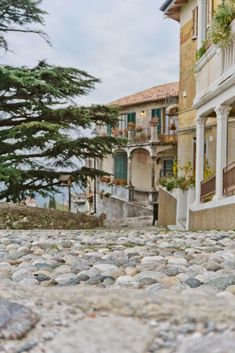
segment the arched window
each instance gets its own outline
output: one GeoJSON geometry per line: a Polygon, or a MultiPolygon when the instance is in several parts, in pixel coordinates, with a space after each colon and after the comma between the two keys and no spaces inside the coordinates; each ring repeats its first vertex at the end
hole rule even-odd
{"type": "Polygon", "coordinates": [[[115,179],[122,179],[127,180],[127,153],[125,152],[116,152],[114,156],[114,175],[115,179]]]}

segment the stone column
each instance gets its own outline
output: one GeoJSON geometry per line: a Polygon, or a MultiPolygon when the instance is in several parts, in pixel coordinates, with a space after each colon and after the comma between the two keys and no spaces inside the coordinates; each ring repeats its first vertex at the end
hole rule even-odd
{"type": "Polygon", "coordinates": [[[205,0],[199,0],[198,3],[198,41],[197,45],[199,50],[202,46],[206,38],[207,25],[206,25],[207,7],[207,1],[205,0]]]}
{"type": "Polygon", "coordinates": [[[195,198],[195,202],[196,204],[200,204],[201,200],[201,181],[203,181],[204,173],[204,138],[205,122],[205,118],[199,116],[197,119],[196,128],[196,167],[195,198]]]}
{"type": "Polygon", "coordinates": [[[134,186],[132,184],[132,155],[129,155],[128,158],[128,186],[130,187],[134,186]]]}
{"type": "Polygon", "coordinates": [[[156,190],[155,183],[155,168],[156,160],[156,156],[151,156],[151,187],[152,191],[155,191],[156,190]]]}
{"type": "Polygon", "coordinates": [[[215,110],[217,118],[217,130],[216,153],[216,190],[215,194],[214,199],[219,199],[223,198],[223,169],[226,167],[227,163],[227,132],[228,116],[231,109],[231,107],[226,105],[219,105],[215,110]]]}
{"type": "Polygon", "coordinates": [[[151,142],[157,142],[159,141],[158,136],[158,127],[157,122],[151,122],[150,127],[151,142]]]}

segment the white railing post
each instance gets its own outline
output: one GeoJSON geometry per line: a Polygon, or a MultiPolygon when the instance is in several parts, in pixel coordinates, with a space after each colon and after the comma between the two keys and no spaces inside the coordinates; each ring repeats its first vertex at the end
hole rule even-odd
{"type": "Polygon", "coordinates": [[[214,199],[219,199],[223,198],[223,170],[227,164],[227,128],[228,116],[231,109],[231,107],[227,105],[219,105],[215,110],[217,118],[217,130],[216,153],[216,190],[215,194],[214,199]]]}
{"type": "Polygon", "coordinates": [[[195,191],[195,202],[196,204],[200,204],[201,200],[201,182],[203,181],[204,173],[204,138],[205,122],[205,118],[200,116],[198,116],[196,126],[196,170],[195,191]]]}

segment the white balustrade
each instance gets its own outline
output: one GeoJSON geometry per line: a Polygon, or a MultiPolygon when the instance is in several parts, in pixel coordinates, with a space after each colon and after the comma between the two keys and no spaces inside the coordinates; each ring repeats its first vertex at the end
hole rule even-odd
{"type": "Polygon", "coordinates": [[[195,67],[196,77],[196,97],[194,102],[196,106],[204,96],[212,94],[220,87],[221,83],[231,76],[235,74],[235,19],[231,25],[231,40],[227,47],[221,48],[216,45],[211,46],[203,56],[197,63],[195,67]]]}

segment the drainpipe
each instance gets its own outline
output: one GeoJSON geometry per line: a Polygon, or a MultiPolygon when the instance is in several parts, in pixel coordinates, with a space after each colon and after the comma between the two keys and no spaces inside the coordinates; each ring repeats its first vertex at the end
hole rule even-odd
{"type": "MultiPolygon", "coordinates": [[[[97,210],[96,193],[97,189],[96,182],[97,178],[96,180],[96,176],[94,176],[94,200],[93,198],[94,206],[94,211],[90,214],[92,215],[96,214],[97,210]]],[[[94,169],[96,169],[96,158],[94,158],[94,169]]]]}

